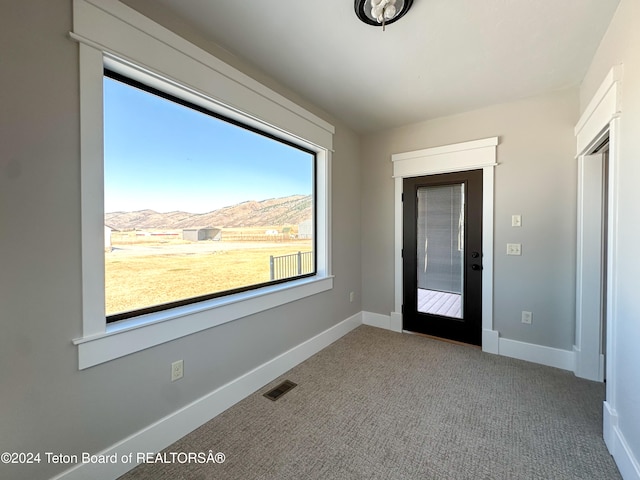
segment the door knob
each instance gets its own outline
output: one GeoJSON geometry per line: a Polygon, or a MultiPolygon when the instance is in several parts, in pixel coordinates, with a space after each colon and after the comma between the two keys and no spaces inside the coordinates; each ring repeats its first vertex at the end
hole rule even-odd
{"type": "Polygon", "coordinates": [[[482,269],[481,265],[477,264],[472,264],[471,266],[472,270],[480,270],[482,269]]]}

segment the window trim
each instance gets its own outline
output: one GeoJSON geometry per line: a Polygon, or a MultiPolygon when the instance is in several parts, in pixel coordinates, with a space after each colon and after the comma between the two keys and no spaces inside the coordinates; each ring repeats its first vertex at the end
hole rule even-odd
{"type": "Polygon", "coordinates": [[[79,369],[83,369],[272,308],[332,289],[333,283],[330,266],[330,168],[334,127],[323,120],[123,4],[106,0],[74,0],[74,31],[69,35],[80,44],[81,214],[82,242],[82,336],[72,341],[78,347],[79,369]],[[104,236],[103,119],[103,73],[105,67],[133,78],[156,79],[190,95],[189,100],[244,123],[308,149],[316,153],[316,247],[317,263],[315,276],[256,289],[107,324],[104,309],[104,236]]]}

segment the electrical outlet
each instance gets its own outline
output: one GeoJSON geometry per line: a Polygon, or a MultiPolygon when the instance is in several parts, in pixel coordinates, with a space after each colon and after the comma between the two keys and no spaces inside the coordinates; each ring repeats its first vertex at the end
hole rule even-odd
{"type": "Polygon", "coordinates": [[[355,293],[354,292],[350,292],[349,297],[349,299],[351,303],[353,302],[355,297],[355,293]]]}
{"type": "Polygon", "coordinates": [[[171,380],[172,382],[177,380],[183,377],[184,372],[183,367],[183,360],[179,360],[174,362],[171,364],[171,380]]]}
{"type": "Polygon", "coordinates": [[[521,254],[521,244],[507,244],[507,255],[511,255],[520,256],[521,254]]]}
{"type": "Polygon", "coordinates": [[[521,320],[523,324],[531,324],[532,322],[532,312],[524,311],[522,311],[522,315],[521,320]]]}

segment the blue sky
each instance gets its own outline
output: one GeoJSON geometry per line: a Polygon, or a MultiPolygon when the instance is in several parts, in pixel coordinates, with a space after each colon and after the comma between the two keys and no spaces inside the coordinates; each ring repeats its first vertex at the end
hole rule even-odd
{"type": "Polygon", "coordinates": [[[312,194],[312,155],[199,112],[105,77],[104,85],[105,177],[105,212],[151,209],[160,212],[180,210],[195,213],[202,213],[249,200],[261,200],[297,194],[312,194]]]}

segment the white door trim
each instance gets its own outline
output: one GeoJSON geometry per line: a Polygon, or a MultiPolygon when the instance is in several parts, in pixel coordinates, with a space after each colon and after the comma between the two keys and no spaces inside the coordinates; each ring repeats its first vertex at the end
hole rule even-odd
{"type": "Polygon", "coordinates": [[[608,73],[603,82],[585,109],[578,122],[574,130],[577,142],[577,156],[592,153],[594,148],[603,137],[613,118],[617,117],[621,111],[620,105],[621,99],[621,82],[623,71],[622,65],[616,65],[608,73]]]}
{"type": "Polygon", "coordinates": [[[484,139],[396,154],[392,154],[393,176],[395,180],[395,215],[394,274],[395,280],[394,289],[395,301],[394,310],[391,314],[391,329],[397,331],[402,330],[402,304],[403,300],[402,261],[403,228],[402,215],[403,178],[483,169],[483,260],[482,285],[483,290],[482,333],[482,351],[498,354],[499,350],[499,333],[493,330],[493,245],[494,201],[494,171],[496,164],[496,148],[498,144],[498,136],[484,139]]]}
{"type": "MultiPolygon", "coordinates": [[[[575,129],[577,148],[577,157],[581,160],[594,151],[603,138],[609,135],[609,170],[608,215],[606,317],[606,351],[609,353],[606,360],[606,399],[604,403],[603,435],[606,444],[619,465],[624,455],[619,455],[617,428],[616,396],[617,372],[614,346],[617,322],[617,305],[615,292],[618,292],[616,268],[617,262],[617,252],[619,172],[619,141],[621,106],[621,89],[623,70],[622,65],[617,65],[610,70],[580,119],[575,129]]],[[[581,346],[576,344],[576,361],[581,362],[581,356],[594,356],[599,353],[600,345],[581,346]]],[[[576,314],[576,331],[584,330],[583,319],[576,314]]],[[[585,269],[579,264],[577,264],[577,274],[585,269]]],[[[578,177],[579,189],[583,188],[582,178],[578,177]]],[[[582,237],[583,233],[579,227],[578,238],[582,237]]],[[[585,206],[578,204],[578,211],[585,206]]],[[[578,282],[583,281],[578,277],[578,282]]]]}
{"type": "MultiPolygon", "coordinates": [[[[588,186],[589,177],[585,178],[585,162],[592,160],[589,156],[605,138],[609,136],[609,185],[608,200],[607,277],[606,308],[607,323],[607,346],[606,351],[613,352],[610,343],[614,337],[616,312],[615,297],[612,293],[616,291],[615,261],[617,236],[618,184],[618,146],[622,67],[619,65],[612,68],[588,105],[575,128],[579,169],[578,178],[578,206],[577,239],[578,253],[576,269],[576,301],[578,302],[589,293],[584,291],[596,280],[590,277],[590,270],[580,254],[583,240],[588,233],[582,221],[583,212],[589,209],[589,199],[582,194],[588,186]]],[[[582,309],[577,305],[576,316],[576,343],[574,347],[576,355],[576,375],[593,380],[602,381],[605,373],[600,369],[601,347],[599,335],[584,335],[601,327],[593,323],[597,320],[582,313],[582,309]]],[[[611,403],[615,390],[615,355],[609,355],[606,368],[607,388],[607,401],[611,403]]]]}
{"type": "Polygon", "coordinates": [[[602,314],[602,266],[602,245],[604,185],[603,154],[592,155],[581,155],[578,160],[577,240],[576,285],[576,317],[574,350],[575,354],[575,374],[579,377],[601,382],[605,380],[601,362],[602,314]]]}

